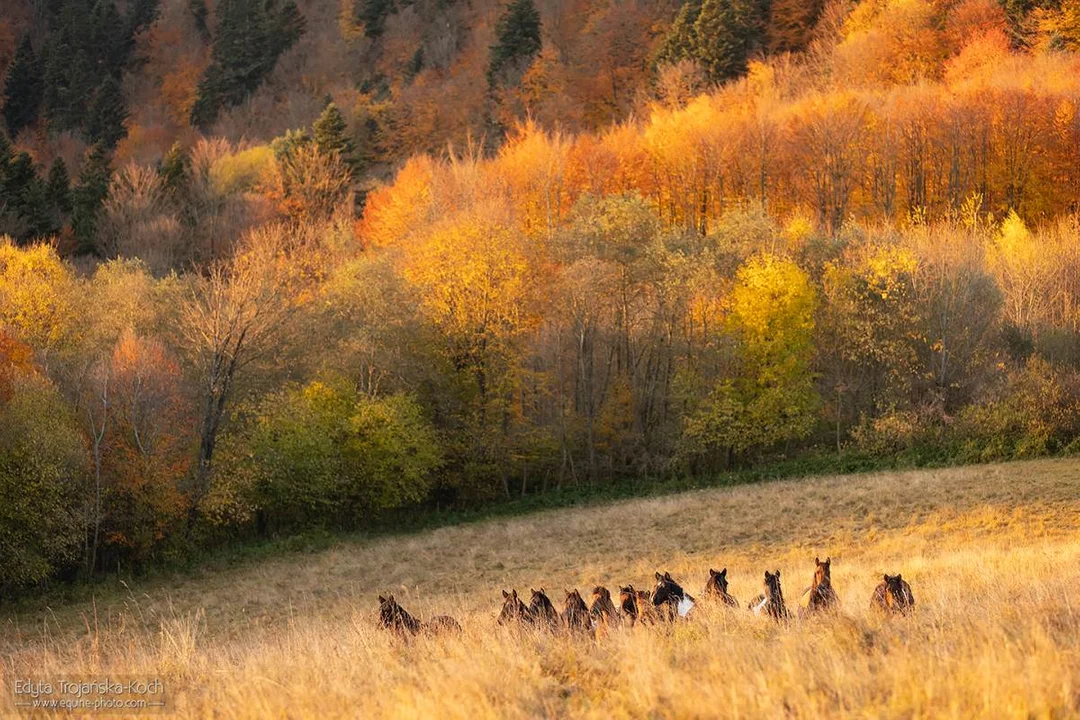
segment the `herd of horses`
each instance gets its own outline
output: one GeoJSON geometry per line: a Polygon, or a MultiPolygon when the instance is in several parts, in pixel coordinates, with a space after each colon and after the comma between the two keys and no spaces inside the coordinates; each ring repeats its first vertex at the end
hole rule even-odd
{"type": "MultiPolygon", "coordinates": [[[[625,623],[631,626],[657,624],[688,617],[698,601],[667,573],[656,572],[653,591],[637,590],[632,585],[620,586],[618,606],[608,589],[602,586],[594,587],[589,604],[576,589],[567,591],[562,612],[558,611],[543,588],[533,590],[529,604],[524,603],[515,590],[502,590],[503,605],[497,620],[498,625],[516,625],[541,629],[598,634],[625,623]]],[[[410,636],[462,630],[459,623],[450,616],[437,616],[426,622],[418,620],[397,603],[392,595],[380,597],[380,626],[402,636],[410,636]]],[[[838,610],[839,598],[831,581],[831,558],[816,559],[813,583],[802,593],[798,605],[799,615],[807,615],[838,610]]],[[[875,589],[871,598],[871,607],[889,615],[910,613],[914,609],[915,601],[910,585],[899,575],[884,574],[884,579],[875,589]]],[[[747,608],[756,615],[765,616],[785,623],[794,616],[784,600],[779,569],[774,572],[765,571],[762,593],[749,602],[747,608]]],[[[710,569],[708,581],[703,592],[704,599],[731,608],[739,608],[740,604],[728,591],[727,568],[719,571],[710,569]]]]}

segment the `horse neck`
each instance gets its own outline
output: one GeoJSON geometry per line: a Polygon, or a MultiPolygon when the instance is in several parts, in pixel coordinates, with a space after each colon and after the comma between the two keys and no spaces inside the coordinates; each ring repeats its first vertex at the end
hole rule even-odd
{"type": "Polygon", "coordinates": [[[395,610],[395,623],[411,631],[419,630],[420,622],[404,609],[400,606],[397,606],[395,610]]]}
{"type": "Polygon", "coordinates": [[[506,620],[511,620],[515,618],[520,617],[524,614],[522,610],[522,603],[518,600],[511,603],[504,603],[503,609],[501,615],[501,619],[506,620]]]}

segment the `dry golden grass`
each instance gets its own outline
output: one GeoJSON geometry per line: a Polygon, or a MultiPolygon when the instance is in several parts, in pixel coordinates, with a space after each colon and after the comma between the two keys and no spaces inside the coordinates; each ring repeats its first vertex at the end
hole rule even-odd
{"type": "MultiPolygon", "coordinates": [[[[227,718],[446,717],[1080,717],[1080,496],[1080,461],[1056,460],[971,468],[830,478],[721,489],[501,520],[360,544],[343,544],[318,555],[290,556],[229,572],[209,573],[131,591],[125,598],[7,618],[0,639],[5,688],[16,677],[69,674],[136,673],[163,678],[177,716],[227,718]],[[781,568],[789,604],[811,580],[814,555],[833,556],[833,580],[844,606],[840,617],[797,621],[784,628],[747,612],[699,606],[691,620],[666,627],[617,630],[598,641],[495,629],[501,587],[545,586],[559,605],[565,588],[628,583],[646,587],[654,569],[666,569],[699,595],[710,567],[728,566],[732,593],[744,603],[759,592],[764,569],[781,568]],[[465,626],[463,636],[399,642],[376,629],[376,595],[387,590],[420,617],[450,612],[465,626]],[[870,594],[884,572],[903,572],[919,603],[913,617],[886,620],[868,609],[870,594]]],[[[0,700],[0,712],[11,712],[10,690],[0,700]]]]}

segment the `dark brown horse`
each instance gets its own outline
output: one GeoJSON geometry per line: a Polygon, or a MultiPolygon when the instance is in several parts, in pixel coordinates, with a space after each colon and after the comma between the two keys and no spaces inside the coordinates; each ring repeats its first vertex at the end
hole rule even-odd
{"type": "Polygon", "coordinates": [[[824,562],[815,556],[815,573],[812,585],[806,589],[800,599],[800,608],[803,613],[810,614],[824,611],[835,610],[839,607],[839,599],[831,583],[831,558],[827,557],[824,562]]]}
{"type": "Polygon", "coordinates": [[[780,580],[780,572],[778,568],[774,574],[766,571],[764,575],[764,594],[760,595],[750,602],[749,609],[756,615],[766,615],[778,621],[786,621],[790,619],[790,613],[786,607],[783,596],[780,580]]]}
{"type": "Polygon", "coordinates": [[[429,622],[424,623],[415,618],[396,602],[392,594],[387,597],[379,596],[380,608],[380,626],[403,637],[410,637],[422,633],[437,634],[449,631],[454,632],[460,632],[461,628],[455,619],[449,616],[435,616],[429,622]]]}
{"type": "Polygon", "coordinates": [[[609,627],[617,627],[620,622],[620,617],[612,600],[611,593],[604,587],[598,586],[593,589],[592,601],[590,608],[590,613],[594,621],[598,626],[609,627]]]}
{"type": "Polygon", "coordinates": [[[619,608],[623,616],[628,619],[632,627],[637,624],[657,624],[659,617],[652,603],[650,594],[646,591],[635,590],[632,585],[620,587],[620,603],[619,608]]]}
{"type": "Polygon", "coordinates": [[[694,598],[685,592],[681,585],[675,582],[667,571],[662,575],[657,571],[655,575],[656,583],[651,598],[652,603],[662,619],[670,621],[680,617],[685,617],[696,602],[694,598]]]}
{"type": "Polygon", "coordinates": [[[575,589],[567,592],[563,611],[561,618],[563,625],[571,631],[592,631],[594,624],[589,609],[579,592],[575,589]]]}
{"type": "Polygon", "coordinates": [[[502,625],[512,624],[525,625],[532,625],[534,619],[528,608],[519,598],[516,589],[509,591],[503,590],[502,594],[504,598],[504,602],[499,616],[497,620],[497,624],[502,625]]]}
{"type": "Polygon", "coordinates": [[[728,591],[727,568],[719,571],[709,568],[710,577],[704,590],[703,594],[705,598],[714,599],[718,600],[728,606],[737,608],[739,606],[738,602],[728,591]]]}
{"type": "Polygon", "coordinates": [[[559,623],[559,614],[543,588],[538,590],[532,589],[531,601],[528,610],[535,623],[542,624],[546,624],[551,627],[556,627],[559,623]]]}
{"type": "Polygon", "coordinates": [[[914,611],[915,601],[909,584],[903,580],[900,574],[893,576],[885,574],[883,582],[876,587],[871,600],[871,608],[875,608],[889,614],[906,614],[914,611]]]}

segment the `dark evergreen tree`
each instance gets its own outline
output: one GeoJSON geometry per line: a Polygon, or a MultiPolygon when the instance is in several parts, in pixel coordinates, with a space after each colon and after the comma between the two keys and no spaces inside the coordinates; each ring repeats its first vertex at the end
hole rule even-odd
{"type": "Polygon", "coordinates": [[[278,58],[296,44],[306,31],[306,21],[294,0],[287,0],[278,12],[271,31],[272,49],[272,55],[268,62],[266,73],[270,72],[276,63],[278,58]]]}
{"type": "Polygon", "coordinates": [[[0,191],[3,190],[7,176],[8,169],[13,157],[13,149],[10,140],[4,132],[0,129],[0,191]]]}
{"type": "Polygon", "coordinates": [[[687,0],[682,6],[664,38],[657,55],[657,62],[675,63],[687,59],[696,59],[697,39],[695,25],[701,12],[702,0],[687,0]]]}
{"type": "Polygon", "coordinates": [[[394,0],[361,0],[357,18],[364,28],[364,32],[367,37],[374,39],[380,38],[384,31],[386,18],[395,11],[394,0]]]}
{"type": "Polygon", "coordinates": [[[237,105],[254,92],[273,69],[280,55],[290,48],[304,32],[304,21],[295,4],[290,0],[282,9],[262,0],[223,0],[218,7],[218,27],[213,46],[211,62],[200,82],[192,112],[192,123],[204,128],[213,122],[221,109],[237,105]]]}
{"type": "Polygon", "coordinates": [[[13,158],[13,149],[9,139],[4,131],[0,128],[0,209],[10,206],[10,201],[8,194],[10,168],[13,158]]]}
{"type": "Polygon", "coordinates": [[[290,158],[295,150],[311,143],[313,138],[303,128],[298,130],[287,130],[284,135],[273,139],[270,145],[275,157],[279,160],[284,160],[290,158]]]}
{"type": "Polygon", "coordinates": [[[23,186],[27,185],[34,179],[35,175],[34,163],[30,155],[26,152],[20,152],[9,161],[7,169],[7,183],[9,190],[16,192],[23,186]]]}
{"type": "Polygon", "coordinates": [[[125,124],[128,117],[123,91],[118,81],[112,77],[108,77],[97,90],[90,106],[86,122],[86,132],[90,142],[101,143],[110,150],[115,148],[116,144],[128,134],[125,124]]]}
{"type": "Polygon", "coordinates": [[[405,70],[405,78],[407,82],[411,83],[415,78],[424,68],[424,59],[423,46],[417,48],[410,60],[407,64],[405,70]]]}
{"type": "Polygon", "coordinates": [[[58,229],[57,215],[53,210],[48,199],[48,191],[46,185],[35,172],[30,182],[23,189],[21,195],[21,214],[27,225],[27,230],[23,239],[27,241],[44,238],[54,235],[58,229]]]}
{"type": "Polygon", "coordinates": [[[29,153],[21,152],[7,164],[4,195],[8,211],[12,213],[21,220],[22,231],[17,239],[24,241],[49,235],[55,228],[53,216],[47,200],[47,193],[29,153]]]}
{"type": "Polygon", "coordinates": [[[513,0],[500,17],[496,26],[496,43],[490,47],[487,79],[490,87],[509,83],[514,84],[542,48],[540,16],[532,0],[513,0]]]}
{"type": "Polygon", "coordinates": [[[151,26],[158,16],[160,0],[132,0],[127,7],[126,22],[128,34],[133,37],[142,31],[151,26]]]}
{"type": "Polygon", "coordinates": [[[207,22],[208,16],[208,11],[205,0],[188,0],[188,9],[191,15],[196,29],[205,41],[210,41],[210,34],[207,22]]]}
{"type": "Polygon", "coordinates": [[[718,83],[745,74],[749,50],[755,39],[753,9],[748,0],[704,0],[694,26],[696,39],[695,56],[710,81],[718,83]]]}
{"type": "Polygon", "coordinates": [[[354,176],[359,169],[355,143],[349,135],[346,123],[336,104],[332,102],[326,107],[320,116],[313,125],[313,138],[319,151],[329,155],[336,155],[354,176]]]}
{"type": "Polygon", "coordinates": [[[110,152],[103,144],[97,143],[87,151],[80,173],[78,185],[73,192],[72,226],[78,243],[76,252],[80,254],[94,253],[94,243],[100,208],[108,193],[112,173],[110,152]]]}
{"type": "Polygon", "coordinates": [[[134,48],[134,39],[113,0],[98,0],[91,15],[89,34],[92,39],[92,45],[87,49],[94,66],[94,85],[100,85],[107,75],[119,79],[134,48]]]}
{"type": "Polygon", "coordinates": [[[45,76],[45,113],[51,128],[56,131],[76,130],[81,128],[85,118],[86,110],[94,95],[93,72],[89,58],[83,50],[73,51],[72,46],[62,40],[50,46],[46,61],[45,76]]]}
{"type": "Polygon", "coordinates": [[[688,0],[681,8],[663,41],[657,55],[658,62],[676,62],[686,59],[697,61],[711,82],[720,83],[744,74],[750,54],[762,45],[770,4],[769,0],[688,0]]]}
{"type": "Polygon", "coordinates": [[[20,42],[15,56],[9,68],[4,86],[4,119],[9,133],[13,138],[25,127],[33,123],[37,118],[43,95],[43,75],[41,66],[31,44],[30,38],[27,34],[20,42]]]}
{"type": "Polygon", "coordinates": [[[69,173],[64,162],[61,158],[56,158],[50,170],[47,183],[47,194],[50,205],[60,214],[70,213],[72,209],[71,186],[69,173]]]}

